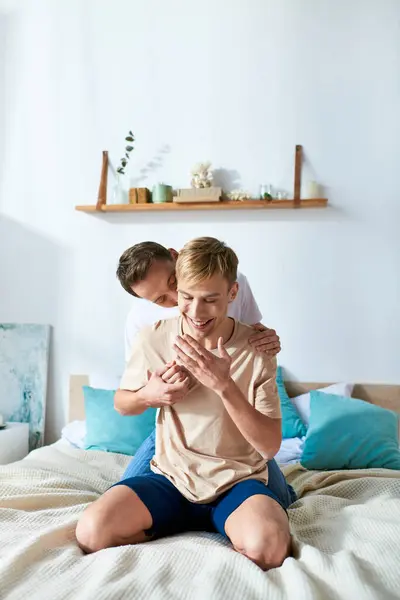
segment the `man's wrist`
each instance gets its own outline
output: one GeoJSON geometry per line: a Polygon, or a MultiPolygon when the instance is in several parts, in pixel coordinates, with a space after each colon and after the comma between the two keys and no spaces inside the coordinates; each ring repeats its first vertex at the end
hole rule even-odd
{"type": "Polygon", "coordinates": [[[222,400],[228,400],[232,396],[232,392],[236,391],[238,389],[237,388],[236,384],[231,377],[230,377],[220,385],[216,391],[218,393],[222,400]]]}
{"type": "Polygon", "coordinates": [[[146,386],[145,386],[141,388],[136,392],[136,400],[137,404],[141,409],[146,410],[150,406],[148,394],[146,392],[146,386]]]}

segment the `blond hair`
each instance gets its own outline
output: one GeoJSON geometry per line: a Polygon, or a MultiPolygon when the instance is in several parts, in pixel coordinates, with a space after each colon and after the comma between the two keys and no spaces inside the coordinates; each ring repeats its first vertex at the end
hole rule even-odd
{"type": "Polygon", "coordinates": [[[234,251],[223,242],[215,238],[209,237],[202,237],[189,241],[183,248],[179,254],[176,265],[176,272],[178,280],[183,279],[187,280],[195,284],[210,278],[216,274],[221,274],[231,286],[237,279],[238,258],[234,251]]]}

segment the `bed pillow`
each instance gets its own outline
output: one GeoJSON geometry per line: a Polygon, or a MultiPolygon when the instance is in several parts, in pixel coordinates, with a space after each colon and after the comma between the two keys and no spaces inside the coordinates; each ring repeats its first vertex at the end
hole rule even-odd
{"type": "Polygon", "coordinates": [[[280,466],[285,466],[290,464],[294,464],[300,462],[302,454],[302,450],[304,442],[304,438],[291,438],[287,439],[283,439],[281,443],[280,449],[274,458],[280,466]]]}
{"type": "Polygon", "coordinates": [[[86,426],[86,421],[82,420],[76,420],[69,423],[62,428],[61,438],[72,446],[77,448],[84,449],[85,448],[86,426]]]}
{"type": "MultiPolygon", "coordinates": [[[[295,407],[302,421],[308,429],[310,417],[310,392],[307,392],[298,396],[291,398],[291,401],[295,407]]],[[[354,385],[353,383],[342,383],[336,383],[326,387],[317,389],[317,391],[336,395],[351,397],[353,391],[354,385]]]]}
{"type": "Polygon", "coordinates": [[[101,373],[91,373],[88,377],[88,385],[93,388],[108,390],[114,390],[119,388],[122,376],[122,375],[107,374],[101,373]]]}
{"type": "Polygon", "coordinates": [[[305,439],[301,463],[306,468],[312,470],[331,470],[381,468],[400,470],[400,454],[398,446],[398,430],[399,418],[396,413],[358,399],[312,391],[311,396],[311,413],[308,431],[305,439]]]}
{"type": "Polygon", "coordinates": [[[88,386],[83,386],[86,421],[86,428],[85,449],[113,452],[133,456],[141,444],[148,437],[155,427],[156,409],[150,408],[140,415],[130,416],[122,416],[114,409],[114,398],[115,390],[107,390],[95,388],[88,386]]]}
{"type": "Polygon", "coordinates": [[[282,367],[278,365],[277,370],[276,379],[278,394],[280,399],[282,418],[282,438],[300,438],[306,435],[306,427],[300,417],[295,407],[291,401],[288,395],[284,384],[282,367]]]}

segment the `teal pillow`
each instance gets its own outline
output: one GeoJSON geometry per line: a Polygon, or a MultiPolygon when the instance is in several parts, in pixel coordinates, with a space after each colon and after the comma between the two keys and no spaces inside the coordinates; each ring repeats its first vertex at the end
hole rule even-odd
{"type": "Polygon", "coordinates": [[[114,409],[114,400],[115,390],[98,389],[87,386],[83,386],[86,421],[86,430],[85,449],[99,450],[129,455],[134,455],[144,440],[148,437],[155,427],[156,409],[150,408],[140,415],[130,416],[122,416],[114,409]]]}
{"type": "Polygon", "coordinates": [[[311,413],[307,435],[305,439],[301,463],[306,468],[312,470],[330,470],[353,469],[382,468],[400,470],[400,457],[398,435],[398,414],[358,399],[324,393],[317,391],[311,391],[311,399],[310,403],[311,413]]]}
{"type": "Polygon", "coordinates": [[[276,382],[281,405],[282,421],[282,437],[287,438],[302,437],[306,435],[306,427],[299,415],[295,407],[291,401],[287,393],[283,380],[283,376],[282,367],[278,365],[277,369],[276,382]]]}

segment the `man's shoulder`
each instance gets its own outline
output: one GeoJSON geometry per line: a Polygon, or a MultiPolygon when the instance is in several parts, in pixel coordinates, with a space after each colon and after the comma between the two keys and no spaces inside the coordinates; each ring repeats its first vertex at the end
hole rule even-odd
{"type": "Polygon", "coordinates": [[[252,294],[251,288],[247,278],[243,273],[239,272],[237,273],[238,293],[238,297],[242,303],[246,302],[247,297],[252,294]]]}
{"type": "Polygon", "coordinates": [[[244,354],[250,359],[252,359],[255,370],[273,370],[276,366],[275,357],[271,357],[264,352],[259,352],[249,343],[249,338],[257,332],[252,326],[236,320],[236,333],[234,343],[235,353],[244,354]]]}
{"type": "Polygon", "coordinates": [[[244,292],[248,286],[249,285],[248,282],[247,278],[243,273],[238,271],[237,274],[237,282],[239,286],[239,292],[244,292]]]}
{"type": "Polygon", "coordinates": [[[177,307],[173,307],[169,308],[161,307],[155,304],[142,299],[133,298],[133,303],[129,311],[126,324],[134,327],[137,329],[141,329],[150,326],[154,323],[162,320],[171,319],[177,316],[177,307]]]}
{"type": "Polygon", "coordinates": [[[235,320],[235,329],[234,338],[232,342],[232,346],[236,349],[234,350],[237,351],[249,353],[253,353],[253,349],[249,341],[250,336],[255,332],[254,328],[249,325],[238,320],[235,320]]]}
{"type": "Polygon", "coordinates": [[[129,310],[127,317],[128,322],[134,323],[140,328],[152,324],[150,323],[157,320],[157,309],[160,310],[160,307],[145,300],[137,298],[132,298],[132,304],[129,310]],[[152,320],[149,323],[149,319],[152,320]]]}
{"type": "Polygon", "coordinates": [[[158,340],[166,336],[177,334],[179,325],[179,317],[173,317],[169,319],[161,319],[157,321],[150,325],[147,325],[141,328],[137,335],[137,339],[138,339],[142,342],[151,342],[155,340],[158,340]]]}
{"type": "Polygon", "coordinates": [[[254,327],[251,325],[237,320],[236,323],[236,336],[237,338],[242,337],[248,339],[251,335],[252,333],[256,333],[254,327]]]}

